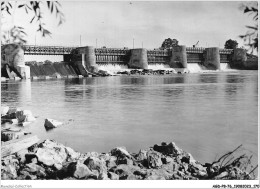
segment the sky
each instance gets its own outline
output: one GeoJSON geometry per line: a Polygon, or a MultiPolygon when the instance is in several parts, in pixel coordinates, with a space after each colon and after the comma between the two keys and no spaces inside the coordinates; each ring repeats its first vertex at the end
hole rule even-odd
{"type": "Polygon", "coordinates": [[[79,46],[81,37],[81,46],[87,46],[87,45],[100,47],[102,46],[119,48],[124,47],[133,48],[138,48],[143,47],[149,49],[159,48],[165,38],[174,38],[178,40],[180,45],[192,46],[199,41],[199,47],[219,47],[223,48],[225,43],[229,39],[233,39],[239,41],[239,47],[243,45],[243,41],[238,36],[247,33],[246,25],[253,25],[252,16],[243,13],[240,7],[247,2],[229,1],[212,1],[208,2],[204,1],[116,1],[100,1],[96,2],[86,1],[61,1],[62,9],[66,20],[62,25],[58,26],[58,21],[55,16],[50,14],[46,8],[43,8],[45,27],[52,32],[51,37],[42,37],[40,33],[36,31],[38,26],[36,22],[30,23],[32,15],[27,13],[21,8],[16,8],[11,16],[4,15],[2,22],[2,30],[6,30],[13,25],[19,25],[25,28],[28,35],[27,38],[28,44],[45,45],[79,46]]]}

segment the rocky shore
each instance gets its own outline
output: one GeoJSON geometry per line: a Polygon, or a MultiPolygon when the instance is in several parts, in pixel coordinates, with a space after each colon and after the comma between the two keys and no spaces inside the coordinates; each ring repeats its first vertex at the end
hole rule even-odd
{"type": "Polygon", "coordinates": [[[106,153],[89,152],[85,153],[80,153],[75,151],[71,148],[58,143],[52,140],[46,140],[21,151],[3,158],[2,157],[1,179],[6,180],[14,179],[21,180],[27,179],[30,180],[35,180],[56,179],[54,180],[69,179],[104,180],[179,180],[224,179],[233,179],[237,180],[246,179],[253,179],[250,174],[242,170],[237,163],[222,167],[220,163],[208,164],[203,165],[192,157],[192,155],[179,148],[174,142],[168,143],[163,143],[135,153],[130,153],[123,147],[117,147],[106,153]]]}
{"type": "MultiPolygon", "coordinates": [[[[25,122],[29,123],[35,119],[30,111],[5,108],[1,107],[1,113],[2,123],[8,122],[20,124],[21,130],[3,129],[2,125],[1,135],[3,140],[1,142],[1,179],[6,180],[16,179],[17,180],[46,180],[50,179],[55,180],[69,179],[102,180],[205,180],[226,179],[245,180],[255,179],[254,171],[257,171],[257,166],[253,169],[249,170],[247,169],[250,164],[251,157],[244,155],[235,156],[235,153],[241,146],[230,152],[221,156],[218,160],[211,163],[202,164],[194,159],[191,154],[178,147],[174,142],[157,144],[146,149],[142,149],[136,153],[129,153],[125,147],[117,147],[106,153],[91,152],[81,153],[76,151],[53,140],[48,139],[40,142],[36,136],[30,139],[30,133],[24,133],[22,130],[25,122]],[[21,139],[28,134],[26,141],[16,141],[21,139]],[[9,149],[7,145],[16,146],[9,149]],[[19,145],[24,147],[18,148],[19,145]]],[[[49,124],[53,125],[53,129],[57,126],[56,122],[51,120],[49,124]]],[[[46,127],[46,121],[44,126],[46,127]]]]}

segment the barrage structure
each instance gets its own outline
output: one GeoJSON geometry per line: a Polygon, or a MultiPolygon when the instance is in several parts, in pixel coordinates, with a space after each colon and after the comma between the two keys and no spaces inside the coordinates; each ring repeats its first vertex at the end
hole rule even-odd
{"type": "MultiPolygon", "coordinates": [[[[235,64],[243,65],[246,60],[246,50],[238,48],[236,49],[221,49],[217,47],[204,48],[200,47],[187,47],[183,45],[178,46],[174,46],[170,49],[163,50],[161,49],[152,49],[138,48],[134,49],[122,48],[95,48],[92,46],[76,47],[54,46],[38,46],[30,45],[8,44],[2,46],[1,55],[2,65],[6,64],[6,63],[17,68],[21,73],[25,72],[28,73],[29,68],[25,67],[24,55],[62,55],[65,63],[67,63],[70,68],[81,75],[86,75],[98,71],[99,66],[112,64],[113,65],[123,65],[131,69],[148,69],[148,65],[158,64],[162,64],[170,68],[186,69],[189,64],[198,64],[206,69],[215,70],[220,70],[220,63],[235,64]]],[[[32,65],[30,69],[34,69],[32,65]]],[[[58,71],[60,68],[57,68],[58,71]]]]}
{"type": "MultiPolygon", "coordinates": [[[[112,63],[121,64],[125,64],[130,60],[131,50],[126,48],[95,48],[96,64],[105,64],[112,63]]],[[[78,47],[54,46],[47,46],[27,45],[23,45],[24,53],[26,55],[64,55],[73,53],[73,50],[77,49],[78,47]]],[[[170,62],[170,58],[172,54],[172,51],[168,50],[153,49],[155,50],[147,50],[147,58],[148,64],[157,64],[170,62]]],[[[198,63],[202,64],[205,60],[205,48],[201,47],[186,47],[187,59],[187,63],[198,63]]],[[[229,63],[229,57],[233,51],[232,49],[219,49],[220,59],[220,63],[229,63]]]]}

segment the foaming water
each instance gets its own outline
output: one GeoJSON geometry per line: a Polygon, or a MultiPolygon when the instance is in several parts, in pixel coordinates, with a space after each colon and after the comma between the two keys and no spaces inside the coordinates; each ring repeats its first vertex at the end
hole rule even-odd
{"type": "Polygon", "coordinates": [[[188,63],[187,65],[187,69],[188,69],[190,73],[199,73],[214,72],[229,71],[227,72],[236,71],[238,70],[232,69],[231,69],[228,63],[220,63],[220,70],[209,70],[204,66],[197,63],[188,63]]]}
{"type": "Polygon", "coordinates": [[[238,71],[235,69],[231,69],[229,64],[227,63],[220,63],[220,70],[223,71],[230,71],[228,72],[233,71],[238,71]]]}
{"type": "Polygon", "coordinates": [[[187,69],[188,69],[190,73],[197,73],[201,72],[206,71],[205,67],[197,63],[188,63],[187,65],[187,69]]]}
{"type": "Polygon", "coordinates": [[[19,107],[30,110],[39,118],[32,124],[24,128],[37,135],[41,139],[53,139],[82,152],[94,151],[107,152],[117,146],[125,146],[129,152],[136,152],[164,141],[168,142],[173,141],[179,146],[190,153],[201,162],[211,162],[218,157],[242,144],[245,149],[253,152],[257,159],[258,121],[257,123],[258,108],[257,104],[258,98],[258,76],[257,71],[238,71],[236,72],[218,72],[194,74],[185,74],[142,76],[102,77],[53,80],[23,81],[10,81],[1,83],[1,104],[13,107],[19,107]],[[51,118],[62,121],[75,120],[69,124],[46,132],[44,125],[44,118],[51,118]]]}
{"type": "Polygon", "coordinates": [[[221,70],[225,70],[230,69],[230,67],[228,63],[220,63],[220,68],[221,70]]]}
{"type": "Polygon", "coordinates": [[[157,70],[173,70],[173,69],[169,67],[171,66],[164,64],[158,63],[156,64],[148,64],[148,69],[157,70]]]}
{"type": "Polygon", "coordinates": [[[202,71],[202,69],[200,65],[198,64],[194,64],[196,63],[192,64],[187,64],[187,69],[192,73],[197,73],[202,71]]]}
{"type": "Polygon", "coordinates": [[[108,72],[115,73],[119,71],[121,71],[128,70],[128,66],[127,65],[117,64],[101,64],[103,65],[98,65],[98,68],[101,70],[107,71],[108,72]]]}

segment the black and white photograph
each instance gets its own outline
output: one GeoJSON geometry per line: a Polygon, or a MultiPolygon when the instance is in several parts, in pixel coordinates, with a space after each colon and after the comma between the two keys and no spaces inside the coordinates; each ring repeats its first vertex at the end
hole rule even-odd
{"type": "Polygon", "coordinates": [[[258,145],[259,138],[258,115],[258,1],[96,1],[75,1],[71,0],[49,1],[29,1],[7,0],[1,2],[1,188],[201,188],[259,188],[258,145]]]}

